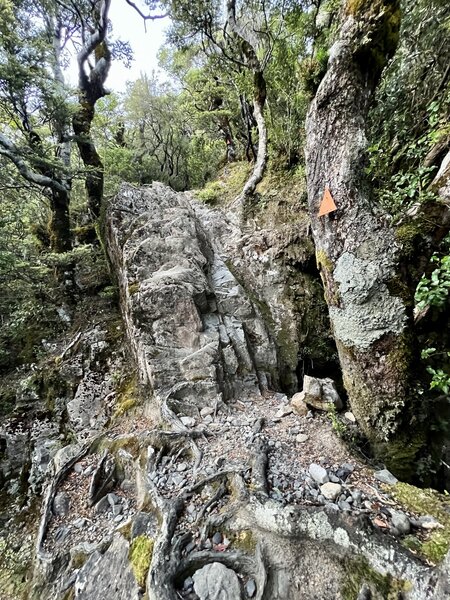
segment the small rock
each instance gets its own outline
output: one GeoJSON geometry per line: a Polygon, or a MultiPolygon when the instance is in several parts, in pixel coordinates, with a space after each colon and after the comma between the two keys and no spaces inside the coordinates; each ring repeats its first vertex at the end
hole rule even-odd
{"type": "Polygon", "coordinates": [[[211,600],[214,598],[219,598],[222,600],[240,600],[242,596],[239,579],[234,571],[217,562],[213,562],[196,571],[193,576],[194,584],[194,590],[201,600],[211,600]]]}
{"type": "Polygon", "coordinates": [[[351,511],[351,505],[346,501],[340,501],[338,504],[339,509],[343,511],[351,511]]]}
{"type": "Polygon", "coordinates": [[[217,532],[213,535],[212,539],[212,543],[215,545],[220,544],[223,542],[223,536],[221,532],[217,532]]]}
{"type": "Polygon", "coordinates": [[[339,483],[328,482],[320,486],[321,494],[327,499],[332,501],[335,500],[342,490],[342,487],[339,483]]]}
{"type": "Polygon", "coordinates": [[[55,531],[54,537],[56,542],[59,543],[63,543],[70,533],[69,527],[61,526],[55,531]]]}
{"type": "Polygon", "coordinates": [[[74,472],[78,474],[80,474],[84,471],[83,466],[81,463],[76,463],[73,468],[74,472]]]}
{"type": "Polygon", "coordinates": [[[359,490],[355,490],[351,492],[352,497],[355,505],[357,505],[361,503],[362,496],[362,492],[359,490]]]}
{"type": "Polygon", "coordinates": [[[96,514],[100,514],[105,512],[110,509],[110,504],[108,500],[108,497],[105,495],[95,504],[94,509],[94,513],[96,514]]]}
{"type": "Polygon", "coordinates": [[[308,413],[308,407],[304,401],[305,397],[305,392],[299,392],[294,395],[291,399],[290,404],[294,413],[300,416],[306,416],[308,413]]]}
{"type": "Polygon", "coordinates": [[[207,415],[207,416],[203,418],[203,422],[208,425],[212,423],[213,421],[213,417],[211,415],[207,415]]]}
{"type": "Polygon", "coordinates": [[[187,470],[188,468],[188,464],[186,462],[182,462],[177,465],[177,471],[179,472],[183,472],[187,470]]]}
{"type": "Polygon", "coordinates": [[[189,590],[193,587],[194,583],[194,580],[191,578],[193,577],[189,577],[185,579],[183,583],[183,589],[185,590],[189,590]]]}
{"type": "Polygon", "coordinates": [[[393,527],[398,530],[399,533],[403,535],[407,535],[410,531],[411,526],[408,518],[403,512],[391,510],[391,518],[393,527]]]}
{"type": "Polygon", "coordinates": [[[332,474],[330,474],[329,478],[331,482],[335,483],[339,483],[340,480],[339,477],[336,476],[332,474]]]}
{"type": "Polygon", "coordinates": [[[354,465],[350,463],[343,463],[341,466],[341,468],[349,472],[349,473],[353,473],[353,472],[355,469],[354,465]]]}
{"type": "Polygon", "coordinates": [[[435,518],[429,515],[419,516],[418,522],[421,528],[427,529],[429,530],[437,528],[441,528],[442,526],[435,518]]]}
{"type": "Polygon", "coordinates": [[[213,415],[214,413],[214,408],[206,406],[200,410],[200,415],[203,419],[204,418],[207,416],[213,415]]]}
{"type": "Polygon", "coordinates": [[[296,436],[296,442],[298,443],[302,443],[306,442],[309,438],[309,436],[305,434],[301,433],[296,436]]]}
{"type": "MultiPolygon", "coordinates": [[[[329,478],[327,472],[324,468],[317,464],[314,463],[309,466],[309,473],[312,478],[319,484],[324,484],[328,482],[329,478]]],[[[335,485],[337,484],[332,484],[335,485]]]]}
{"type": "Polygon", "coordinates": [[[185,427],[194,427],[196,424],[196,420],[192,417],[186,416],[182,416],[181,415],[180,420],[185,427]]]}
{"type": "Polygon", "coordinates": [[[108,501],[110,506],[113,507],[117,504],[121,504],[121,499],[116,494],[112,493],[108,493],[107,496],[108,501]]]}
{"type": "Polygon", "coordinates": [[[275,395],[274,396],[277,401],[283,404],[287,404],[289,401],[286,395],[282,393],[275,393],[275,395]]]}
{"type": "Polygon", "coordinates": [[[374,478],[383,483],[394,485],[398,482],[397,478],[388,470],[387,469],[383,469],[374,473],[374,478]]]}
{"type": "Polygon", "coordinates": [[[65,492],[60,492],[55,495],[53,502],[53,512],[55,516],[60,517],[65,517],[69,512],[70,504],[70,500],[69,495],[65,492]]]}
{"type": "Polygon", "coordinates": [[[118,514],[120,515],[115,516],[113,520],[116,524],[117,523],[121,522],[124,518],[125,517],[121,514],[118,514]]]}
{"type": "Polygon", "coordinates": [[[87,523],[87,519],[86,519],[82,517],[78,518],[72,523],[75,528],[80,529],[84,527],[87,523]]]}
{"type": "Polygon", "coordinates": [[[289,406],[282,406],[278,411],[275,416],[275,418],[283,418],[293,413],[293,408],[289,406]]]}
{"type": "Polygon", "coordinates": [[[256,584],[254,580],[255,579],[249,579],[245,586],[245,590],[248,598],[252,598],[255,595],[256,591],[256,584]]]}
{"type": "Polygon", "coordinates": [[[349,421],[353,423],[357,422],[356,421],[356,419],[353,413],[351,412],[345,412],[344,415],[345,418],[349,421]]]}

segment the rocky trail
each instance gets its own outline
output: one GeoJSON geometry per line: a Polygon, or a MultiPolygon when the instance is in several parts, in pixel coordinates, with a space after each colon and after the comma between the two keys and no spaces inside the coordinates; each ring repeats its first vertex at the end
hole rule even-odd
{"type": "MultiPolygon", "coordinates": [[[[47,449],[48,472],[37,544],[33,587],[36,598],[95,600],[106,596],[111,600],[234,600],[253,598],[260,600],[443,599],[448,589],[448,566],[438,567],[403,544],[411,536],[421,545],[444,526],[445,506],[438,519],[424,510],[414,510],[398,498],[396,480],[386,469],[375,470],[345,445],[335,430],[358,431],[353,414],[343,412],[343,403],[331,379],[305,375],[298,386],[297,354],[307,313],[292,301],[292,293],[314,294],[286,257],[286,248],[293,243],[292,230],[270,234],[260,227],[244,234],[236,224],[185,194],[177,194],[158,183],[145,188],[124,187],[108,208],[106,246],[119,287],[126,346],[109,354],[107,337],[98,326],[57,348],[58,368],[66,378],[75,377],[74,394],[68,404],[68,424],[78,437],[74,443],[47,449]],[[116,385],[118,368],[125,361],[129,378],[116,385]]],[[[12,454],[16,439],[11,428],[8,441],[12,454]]],[[[120,326],[111,327],[117,337],[120,326]]]]}

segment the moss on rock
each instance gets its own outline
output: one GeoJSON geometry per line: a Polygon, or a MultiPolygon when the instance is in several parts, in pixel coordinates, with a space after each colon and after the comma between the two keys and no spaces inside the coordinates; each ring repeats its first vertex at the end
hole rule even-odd
{"type": "Polygon", "coordinates": [[[439,524],[437,528],[432,531],[427,539],[423,541],[416,538],[416,542],[413,541],[410,535],[403,544],[419,553],[430,562],[434,564],[438,563],[443,560],[450,547],[450,498],[432,489],[421,489],[403,482],[397,484],[392,488],[391,492],[395,499],[409,510],[417,514],[433,516],[439,524]]]}
{"type": "Polygon", "coordinates": [[[138,584],[141,588],[145,588],[145,582],[148,571],[149,570],[152,558],[154,544],[154,540],[144,535],[142,535],[135,538],[131,544],[129,552],[129,558],[134,575],[138,584]]]}
{"type": "Polygon", "coordinates": [[[345,575],[342,590],[342,596],[343,600],[358,600],[360,591],[364,584],[370,589],[371,593],[370,597],[374,600],[397,600],[401,592],[408,591],[411,587],[410,582],[393,578],[390,574],[383,575],[374,570],[364,558],[361,558],[345,562],[345,575]]]}

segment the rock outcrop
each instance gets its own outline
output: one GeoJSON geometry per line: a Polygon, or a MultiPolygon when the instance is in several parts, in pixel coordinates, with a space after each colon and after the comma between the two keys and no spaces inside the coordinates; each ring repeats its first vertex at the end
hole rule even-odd
{"type": "MultiPolygon", "coordinates": [[[[64,422],[74,436],[69,446],[64,438],[52,446],[56,434],[35,445],[32,471],[45,487],[33,578],[27,597],[41,600],[96,599],[207,600],[214,598],[271,600],[362,599],[442,600],[448,591],[449,561],[437,567],[407,550],[405,540],[415,534],[419,545],[428,541],[433,528],[440,533],[446,513],[440,506],[431,529],[418,512],[396,501],[395,485],[383,487],[366,464],[351,454],[334,432],[326,412],[312,410],[311,380],[299,402],[289,403],[290,392],[298,391],[299,328],[306,311],[289,300],[288,279],[271,244],[257,252],[254,243],[265,236],[260,230],[244,233],[218,211],[208,209],[186,194],[177,194],[158,183],[142,189],[124,185],[106,213],[106,245],[118,284],[128,351],[118,339],[110,356],[100,333],[91,336],[92,352],[88,352],[88,330],[80,333],[80,339],[58,350],[58,371],[75,383],[64,394],[64,422]]],[[[29,432],[20,430],[11,438],[1,468],[19,478],[20,461],[14,462],[14,449],[29,432]]],[[[330,379],[318,379],[318,410],[339,402],[337,393],[330,379]]],[[[343,422],[333,411],[333,419],[342,427],[357,427],[343,422]]]]}

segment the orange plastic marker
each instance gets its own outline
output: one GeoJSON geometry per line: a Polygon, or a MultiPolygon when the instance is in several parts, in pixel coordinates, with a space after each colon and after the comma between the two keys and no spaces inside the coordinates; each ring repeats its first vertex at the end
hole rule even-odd
{"type": "Polygon", "coordinates": [[[318,216],[323,216],[329,213],[336,211],[337,207],[333,199],[330,191],[328,187],[326,187],[322,201],[319,209],[318,216]]]}

